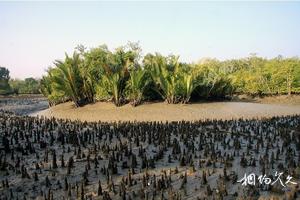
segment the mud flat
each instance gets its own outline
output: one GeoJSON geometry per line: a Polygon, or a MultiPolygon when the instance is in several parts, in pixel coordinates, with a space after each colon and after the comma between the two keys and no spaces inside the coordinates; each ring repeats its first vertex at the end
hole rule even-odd
{"type": "Polygon", "coordinates": [[[208,119],[235,119],[242,118],[246,119],[255,118],[259,118],[300,114],[300,104],[290,104],[286,105],[278,104],[269,104],[245,102],[216,102],[208,103],[178,104],[172,105],[161,102],[159,103],[146,103],[134,108],[129,104],[119,107],[115,107],[112,103],[102,102],[98,102],[94,104],[87,105],[76,109],[71,102],[67,102],[36,113],[34,115],[49,117],[53,117],[66,119],[86,121],[92,122],[97,121],[109,122],[114,121],[176,121],[185,120],[192,121],[208,119]]]}
{"type": "Polygon", "coordinates": [[[39,95],[21,95],[17,96],[0,96],[0,109],[8,111],[13,112],[20,115],[27,115],[43,110],[48,108],[48,101],[43,96],[39,95]]]}
{"type": "Polygon", "coordinates": [[[223,121],[156,123],[131,123],[127,122],[117,123],[99,123],[61,120],[20,116],[0,111],[0,186],[0,199],[40,199],[53,200],[59,199],[140,200],[145,199],[164,200],[168,199],[177,200],[215,200],[219,199],[230,200],[234,199],[243,200],[299,199],[300,193],[300,116],[278,117],[265,120],[235,120],[223,121]],[[257,177],[266,175],[272,180],[272,184],[264,182],[260,183],[257,178],[254,185],[242,185],[241,181],[244,176],[254,173],[257,177]],[[283,182],[276,181],[276,172],[282,173],[280,178],[283,182]]]}

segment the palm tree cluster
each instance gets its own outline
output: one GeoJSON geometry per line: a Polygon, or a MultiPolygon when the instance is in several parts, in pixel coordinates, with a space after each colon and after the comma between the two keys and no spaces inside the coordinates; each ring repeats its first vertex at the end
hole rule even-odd
{"type": "Polygon", "coordinates": [[[76,106],[79,106],[96,101],[112,101],[116,106],[120,106],[128,102],[134,106],[138,106],[144,100],[164,100],[168,103],[172,104],[177,103],[188,103],[193,99],[195,100],[213,98],[223,98],[231,95],[235,93],[252,94],[291,94],[300,92],[300,58],[290,58],[286,59],[279,57],[270,60],[251,55],[249,58],[220,61],[216,59],[205,59],[197,63],[190,64],[179,61],[179,56],[172,55],[164,56],[158,53],[152,54],[148,54],[142,57],[141,49],[137,43],[129,43],[126,45],[115,49],[115,51],[111,51],[104,45],[88,50],[82,46],[78,46],[72,56],[66,55],[63,61],[58,60],[54,62],[54,66],[49,68],[46,75],[41,79],[41,93],[48,98],[51,106],[69,100],[73,101],[76,106]]]}

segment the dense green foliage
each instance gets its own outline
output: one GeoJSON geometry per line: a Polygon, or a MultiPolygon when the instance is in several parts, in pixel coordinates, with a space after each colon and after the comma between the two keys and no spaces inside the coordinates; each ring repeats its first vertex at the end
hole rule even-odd
{"type": "Polygon", "coordinates": [[[233,83],[240,93],[257,94],[283,94],[300,93],[300,62],[299,58],[289,58],[285,59],[280,56],[269,60],[261,58],[254,56],[252,56],[246,59],[236,60],[234,61],[238,64],[235,66],[236,70],[232,73],[233,83]]]}
{"type": "Polygon", "coordinates": [[[29,78],[25,78],[24,80],[14,79],[9,80],[9,82],[11,89],[11,94],[39,94],[40,92],[40,81],[31,77],[29,78]]]}
{"type": "Polygon", "coordinates": [[[14,79],[10,79],[9,73],[10,75],[10,73],[8,69],[3,67],[0,67],[0,95],[20,94],[39,94],[40,92],[40,85],[39,80],[32,78],[27,78],[24,80],[14,79]]]}
{"type": "Polygon", "coordinates": [[[11,90],[10,86],[8,82],[10,78],[9,74],[9,70],[3,67],[0,67],[0,94],[8,94],[11,90]]]}
{"type": "Polygon", "coordinates": [[[164,56],[158,53],[152,54],[148,54],[142,57],[140,47],[133,42],[119,48],[112,52],[104,45],[88,50],[82,46],[78,46],[72,57],[66,56],[65,61],[55,61],[54,66],[48,70],[48,74],[41,79],[41,91],[49,100],[51,104],[56,104],[67,100],[71,100],[78,106],[98,100],[113,101],[117,107],[129,101],[134,106],[138,105],[144,100],[164,99],[167,103],[187,103],[192,100],[197,100],[213,98],[222,98],[237,93],[241,94],[260,95],[291,94],[300,92],[300,60],[298,57],[290,58],[284,58],[280,56],[272,59],[267,59],[252,55],[246,58],[221,61],[214,59],[205,59],[198,63],[188,64],[179,61],[179,57],[174,55],[164,56]]]}

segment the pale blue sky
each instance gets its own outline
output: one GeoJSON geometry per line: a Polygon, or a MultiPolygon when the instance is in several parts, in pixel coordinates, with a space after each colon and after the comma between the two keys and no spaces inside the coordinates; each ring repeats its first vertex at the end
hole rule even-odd
{"type": "Polygon", "coordinates": [[[289,56],[300,56],[300,2],[294,2],[171,2],[62,2],[16,2],[12,3],[6,2],[0,2],[0,65],[9,68],[12,77],[24,78],[29,76],[40,77],[48,66],[52,65],[54,60],[63,58],[65,52],[71,53],[77,44],[83,44],[88,47],[95,47],[105,42],[111,49],[124,44],[128,41],[139,41],[144,54],[156,51],[166,55],[171,53],[180,55],[182,61],[195,62],[204,57],[213,57],[221,59],[245,57],[252,53],[256,53],[260,56],[267,57],[273,57],[278,55],[289,56]]]}

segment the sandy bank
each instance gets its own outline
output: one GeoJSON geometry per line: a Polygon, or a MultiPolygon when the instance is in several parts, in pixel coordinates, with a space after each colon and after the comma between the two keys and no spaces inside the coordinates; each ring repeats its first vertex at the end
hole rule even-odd
{"type": "Polygon", "coordinates": [[[77,108],[70,102],[61,104],[42,111],[35,114],[36,115],[50,117],[65,118],[73,120],[94,121],[151,121],[168,121],[189,120],[214,119],[248,118],[254,118],[269,117],[283,115],[287,115],[300,114],[300,105],[286,105],[266,104],[243,102],[224,102],[202,103],[184,105],[180,104],[172,105],[164,103],[152,103],[144,104],[134,108],[129,104],[119,107],[115,107],[112,103],[98,102],[94,104],[87,105],[83,107],[77,108]]]}

